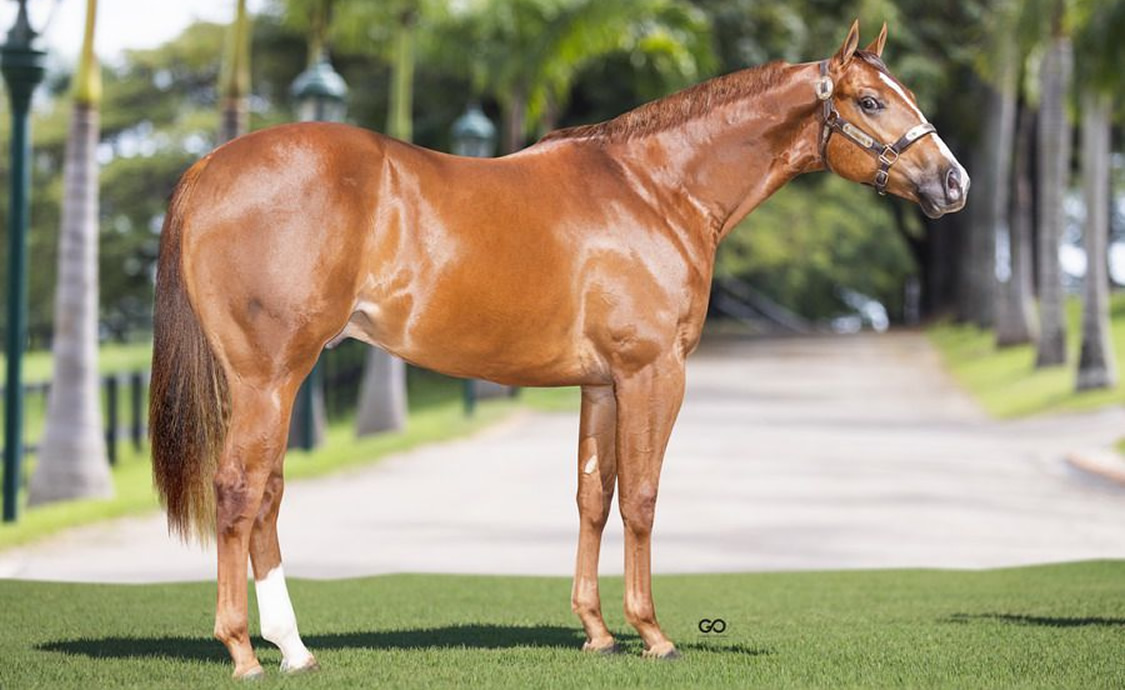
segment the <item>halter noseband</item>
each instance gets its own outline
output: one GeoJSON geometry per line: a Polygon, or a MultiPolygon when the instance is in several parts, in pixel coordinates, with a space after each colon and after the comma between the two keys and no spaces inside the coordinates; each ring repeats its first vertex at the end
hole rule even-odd
{"type": "Polygon", "coordinates": [[[834,90],[834,83],[828,72],[828,60],[819,63],[820,77],[815,84],[816,97],[822,102],[823,119],[820,142],[820,154],[826,168],[831,169],[827,157],[827,145],[833,130],[838,132],[878,159],[879,166],[872,184],[880,195],[885,195],[890,169],[897,161],[904,151],[921,138],[937,131],[933,125],[925,121],[911,128],[895,142],[889,145],[876,139],[867,132],[843,118],[836,109],[832,97],[834,90]]]}

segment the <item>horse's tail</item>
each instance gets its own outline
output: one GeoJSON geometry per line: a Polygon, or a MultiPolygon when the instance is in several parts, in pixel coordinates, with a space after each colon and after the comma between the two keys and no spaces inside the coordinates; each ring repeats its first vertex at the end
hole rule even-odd
{"type": "Polygon", "coordinates": [[[213,479],[229,421],[229,394],[225,372],[218,363],[189,301],[184,282],[181,249],[185,209],[197,179],[206,164],[206,158],[191,167],[181,178],[172,197],[162,230],[155,290],[154,337],[149,409],[149,424],[154,482],[167,513],[169,529],[188,542],[193,535],[206,544],[214,534],[215,510],[213,479]]]}

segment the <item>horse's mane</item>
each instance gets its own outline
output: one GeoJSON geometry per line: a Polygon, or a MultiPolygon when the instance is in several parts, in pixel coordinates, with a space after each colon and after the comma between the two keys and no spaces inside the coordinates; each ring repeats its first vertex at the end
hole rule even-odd
{"type": "Polygon", "coordinates": [[[572,127],[551,132],[544,136],[541,141],[565,139],[601,139],[609,141],[627,140],[676,127],[700,116],[723,104],[757,95],[776,86],[782,77],[784,63],[772,62],[758,67],[745,69],[717,77],[651,102],[644,104],[613,119],[599,123],[572,127]]]}
{"type": "MultiPolygon", "coordinates": [[[[640,106],[608,121],[572,127],[549,132],[539,141],[549,141],[565,139],[599,139],[607,141],[622,141],[647,135],[679,126],[708,112],[714,108],[737,100],[755,96],[776,86],[781,80],[785,63],[777,61],[756,67],[741,70],[717,77],[640,106]]],[[[857,50],[855,55],[873,67],[901,84],[890,72],[879,56],[866,50],[857,50]]]]}

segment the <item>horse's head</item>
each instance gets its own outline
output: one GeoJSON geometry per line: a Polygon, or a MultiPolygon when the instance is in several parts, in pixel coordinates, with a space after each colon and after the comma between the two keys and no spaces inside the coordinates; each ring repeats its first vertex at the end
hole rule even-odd
{"type": "Polygon", "coordinates": [[[857,50],[859,35],[857,20],[836,55],[821,63],[817,94],[822,102],[821,155],[826,167],[845,178],[874,186],[881,193],[889,192],[917,203],[928,217],[934,218],[962,209],[971,183],[967,174],[917,106],[913,93],[890,74],[881,59],[887,28],[885,23],[879,36],[864,51],[857,50]]]}

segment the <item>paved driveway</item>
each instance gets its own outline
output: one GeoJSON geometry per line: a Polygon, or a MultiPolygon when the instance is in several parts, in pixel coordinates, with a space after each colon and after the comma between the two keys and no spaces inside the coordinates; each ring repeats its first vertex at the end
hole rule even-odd
{"type": "MultiPolygon", "coordinates": [[[[923,335],[903,333],[893,335],[758,341],[708,341],[689,363],[687,398],[668,452],[657,511],[654,568],[657,573],[893,567],[978,568],[1092,558],[1125,558],[1125,492],[1068,470],[1062,455],[1072,449],[1108,445],[1125,431],[1125,409],[1002,423],[988,421],[950,381],[923,335]]],[[[326,578],[400,572],[571,574],[577,527],[574,503],[576,414],[524,413],[472,439],[428,447],[385,460],[369,468],[288,485],[279,528],[287,574],[326,578]]],[[[212,579],[214,554],[168,539],[162,516],[152,515],[74,530],[31,547],[0,553],[0,576],[39,579],[131,582],[212,579]]],[[[607,532],[602,572],[621,572],[621,526],[615,515],[607,532]]]]}

